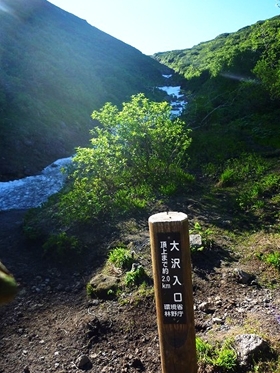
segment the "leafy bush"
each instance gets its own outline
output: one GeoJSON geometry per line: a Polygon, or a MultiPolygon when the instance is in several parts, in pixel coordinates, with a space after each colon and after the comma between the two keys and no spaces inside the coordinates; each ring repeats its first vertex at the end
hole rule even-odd
{"type": "Polygon", "coordinates": [[[278,252],[273,252],[269,254],[265,257],[265,261],[268,263],[272,265],[279,270],[280,270],[280,253],[278,252]]]}
{"type": "Polygon", "coordinates": [[[127,287],[137,286],[143,283],[147,280],[148,277],[143,266],[140,265],[125,274],[125,283],[127,287]]]}
{"type": "Polygon", "coordinates": [[[45,254],[49,254],[52,256],[60,258],[64,258],[79,254],[81,253],[82,249],[80,245],[79,240],[74,236],[68,236],[66,232],[60,232],[62,233],[54,234],[50,235],[47,240],[43,245],[43,249],[45,254]]]}
{"type": "Polygon", "coordinates": [[[169,195],[190,182],[191,178],[186,171],[188,159],[186,152],[191,142],[189,135],[190,131],[185,128],[184,122],[178,119],[171,119],[171,106],[166,102],[157,103],[150,101],[143,94],[133,95],[130,102],[124,103],[121,111],[115,106],[108,102],[98,111],[94,111],[91,117],[101,123],[92,130],[91,148],[78,148],[73,161],[75,168],[71,176],[73,184],[72,188],[62,196],[60,205],[63,217],[70,220],[86,221],[105,213],[113,215],[122,211],[132,211],[140,208],[144,208],[159,194],[169,195]]]}
{"type": "Polygon", "coordinates": [[[124,270],[131,269],[131,267],[134,261],[134,259],[131,253],[131,251],[125,248],[121,247],[118,247],[114,249],[109,253],[108,262],[115,265],[117,267],[124,270]]]}

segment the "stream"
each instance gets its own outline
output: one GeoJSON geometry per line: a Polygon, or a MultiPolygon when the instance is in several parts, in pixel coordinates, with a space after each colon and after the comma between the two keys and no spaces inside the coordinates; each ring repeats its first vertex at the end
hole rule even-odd
{"type": "Polygon", "coordinates": [[[58,192],[63,186],[66,178],[66,174],[62,172],[62,168],[71,163],[72,157],[60,159],[47,166],[40,174],[33,176],[29,176],[25,178],[6,182],[0,182],[0,211],[15,209],[27,209],[40,206],[43,203],[53,194],[58,192]]]}

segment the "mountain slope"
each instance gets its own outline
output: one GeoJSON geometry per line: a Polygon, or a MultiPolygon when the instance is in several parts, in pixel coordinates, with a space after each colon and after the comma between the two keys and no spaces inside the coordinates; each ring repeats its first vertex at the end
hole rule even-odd
{"type": "Polygon", "coordinates": [[[280,129],[279,125],[280,101],[280,16],[272,18],[241,29],[235,33],[219,35],[214,39],[197,45],[190,49],[172,51],[154,54],[155,59],[175,70],[181,77],[181,84],[187,93],[189,103],[183,116],[188,126],[194,130],[192,134],[193,141],[191,149],[195,169],[200,168],[203,163],[215,163],[219,165],[228,158],[239,157],[242,152],[259,152],[264,155],[276,156],[280,150],[280,129]]]}
{"type": "Polygon", "coordinates": [[[255,24],[243,28],[234,33],[225,33],[218,36],[215,39],[203,42],[191,48],[157,53],[153,56],[156,60],[167,65],[188,79],[201,76],[203,72],[208,71],[211,76],[216,76],[223,72],[229,71],[244,74],[243,78],[255,76],[251,70],[255,67],[260,58],[264,58],[269,51],[273,49],[279,53],[280,25],[280,15],[264,21],[260,21],[255,24]]]}
{"type": "Polygon", "coordinates": [[[89,129],[93,126],[89,115],[108,101],[118,104],[126,100],[133,94],[143,92],[149,96],[153,94],[151,88],[162,82],[162,65],[134,48],[91,26],[85,21],[74,16],[43,0],[2,0],[0,8],[0,128],[1,132],[0,147],[1,151],[0,170],[0,178],[3,180],[36,172],[57,158],[72,154],[74,147],[87,143],[89,129]]]}

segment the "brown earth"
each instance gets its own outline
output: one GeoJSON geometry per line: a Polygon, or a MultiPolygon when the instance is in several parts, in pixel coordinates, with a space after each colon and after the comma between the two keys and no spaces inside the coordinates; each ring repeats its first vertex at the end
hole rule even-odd
{"type": "MultiPolygon", "coordinates": [[[[19,293],[13,302],[0,308],[0,373],[81,372],[78,366],[78,358],[85,354],[92,361],[83,368],[90,372],[138,372],[157,373],[161,371],[155,305],[153,296],[140,297],[133,291],[125,293],[122,300],[100,300],[88,299],[86,293],[86,285],[89,280],[103,264],[106,257],[106,250],[118,240],[127,244],[137,253],[139,260],[151,274],[149,236],[146,217],[142,220],[123,223],[117,236],[104,236],[101,243],[95,242],[98,254],[94,256],[94,247],[86,260],[71,267],[64,267],[61,263],[47,260],[40,255],[40,251],[30,247],[23,236],[22,227],[25,210],[12,210],[0,213],[1,230],[0,235],[0,259],[14,275],[19,284],[19,293]]],[[[259,281],[263,276],[266,269],[259,260],[244,261],[241,250],[235,251],[235,242],[229,234],[224,233],[215,237],[214,242],[201,252],[193,253],[193,282],[196,334],[209,340],[223,340],[228,337],[247,332],[256,332],[275,346],[280,346],[280,326],[278,316],[280,314],[279,291],[276,286],[265,286],[259,281]],[[255,281],[244,284],[240,283],[236,275],[235,267],[254,275],[255,281]],[[202,306],[203,302],[207,302],[206,308],[202,306]]],[[[200,201],[187,199],[177,208],[188,213],[191,225],[195,220],[206,224],[217,220],[226,226],[231,224],[230,215],[219,216],[213,208],[208,215],[200,201]]],[[[275,273],[275,285],[279,279],[275,273]]]]}

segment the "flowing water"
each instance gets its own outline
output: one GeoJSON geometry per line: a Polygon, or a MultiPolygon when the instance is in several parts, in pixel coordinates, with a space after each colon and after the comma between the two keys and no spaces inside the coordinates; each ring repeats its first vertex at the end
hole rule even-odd
{"type": "Polygon", "coordinates": [[[39,175],[31,176],[22,179],[6,182],[0,182],[0,210],[21,209],[26,209],[40,206],[44,202],[53,194],[58,192],[62,187],[65,181],[66,175],[61,170],[71,163],[72,157],[60,159],[48,166],[39,175]]]}

